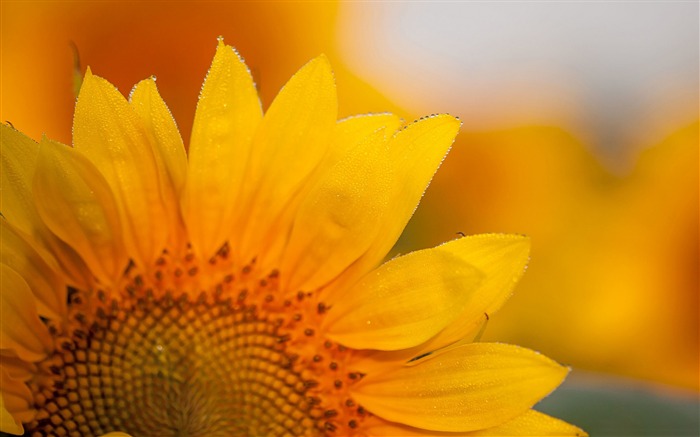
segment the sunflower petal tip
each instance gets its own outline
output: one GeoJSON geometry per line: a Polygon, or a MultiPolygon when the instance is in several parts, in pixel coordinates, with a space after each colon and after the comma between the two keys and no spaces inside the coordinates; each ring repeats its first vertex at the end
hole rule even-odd
{"type": "Polygon", "coordinates": [[[318,73],[325,76],[329,76],[333,78],[333,82],[335,82],[334,75],[331,63],[328,57],[324,53],[319,55],[307,63],[302,69],[311,68],[315,68],[319,69],[318,73]]]}
{"type": "Polygon", "coordinates": [[[219,36],[218,38],[217,36],[217,43],[216,52],[218,53],[221,51],[229,49],[233,49],[233,48],[225,43],[224,40],[223,36],[219,36]]]}
{"type": "Polygon", "coordinates": [[[451,119],[453,122],[457,123],[461,126],[463,123],[461,119],[457,116],[447,113],[443,113],[445,114],[437,114],[443,117],[451,119]]]}

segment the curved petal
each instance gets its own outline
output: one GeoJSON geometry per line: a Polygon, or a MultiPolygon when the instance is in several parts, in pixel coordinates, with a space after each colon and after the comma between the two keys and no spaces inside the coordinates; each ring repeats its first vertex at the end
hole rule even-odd
{"type": "Polygon", "coordinates": [[[324,165],[331,165],[335,163],[349,152],[355,147],[361,144],[363,140],[375,132],[383,129],[386,135],[391,138],[401,125],[401,119],[396,115],[389,113],[380,113],[376,114],[366,114],[358,115],[342,119],[337,122],[333,135],[333,139],[327,155],[324,159],[324,165]]]}
{"type": "Polygon", "coordinates": [[[124,251],[117,205],[110,188],[102,175],[84,156],[74,149],[45,139],[41,146],[34,183],[34,191],[37,208],[43,220],[52,232],[76,250],[96,277],[104,284],[111,284],[119,278],[128,264],[128,257],[124,251]]]}
{"type": "Polygon", "coordinates": [[[547,415],[534,410],[528,410],[527,412],[503,424],[490,428],[466,434],[470,436],[543,436],[554,436],[561,437],[565,436],[588,437],[587,433],[581,429],[556,418],[547,415]]]}
{"type": "Polygon", "coordinates": [[[281,268],[283,281],[282,289],[287,291],[306,290],[315,290],[335,277],[364,253],[373,240],[386,209],[388,191],[392,178],[387,153],[385,136],[382,130],[368,137],[329,170],[304,199],[297,213],[288,246],[285,251],[281,268]]]}
{"type": "Polygon", "coordinates": [[[5,264],[0,264],[0,309],[1,313],[0,322],[0,349],[12,349],[23,361],[35,362],[45,358],[53,349],[52,339],[46,327],[41,321],[37,312],[34,298],[28,285],[20,275],[5,264]]]}
{"type": "Polygon", "coordinates": [[[458,432],[471,431],[497,426],[524,413],[561,383],[569,370],[542,355],[527,349],[503,344],[474,343],[440,353],[436,353],[419,361],[416,365],[387,370],[383,373],[369,374],[350,389],[352,397],[371,412],[387,420],[429,430],[458,432]]]}
{"type": "Polygon", "coordinates": [[[14,351],[7,349],[0,349],[0,368],[4,369],[10,377],[21,382],[25,382],[34,377],[38,374],[38,370],[35,364],[20,359],[14,351]]]}
{"type": "Polygon", "coordinates": [[[335,171],[335,167],[341,159],[348,159],[354,148],[366,143],[369,137],[381,129],[388,135],[396,131],[401,122],[399,118],[392,114],[368,114],[350,117],[337,122],[332,137],[328,151],[320,163],[312,173],[308,180],[272,226],[277,231],[268,237],[263,244],[266,249],[256,260],[256,264],[265,272],[279,267],[282,261],[281,255],[286,247],[301,203],[307,199],[311,191],[317,187],[323,179],[330,178],[329,173],[335,171]]]}
{"type": "Polygon", "coordinates": [[[142,121],[147,133],[152,136],[152,142],[155,146],[154,152],[161,174],[165,176],[171,188],[177,196],[182,192],[186,180],[187,166],[187,157],[183,142],[172,114],[157,90],[155,78],[151,78],[140,81],[130,93],[129,102],[142,121]]]}
{"type": "Polygon", "coordinates": [[[44,256],[40,254],[22,233],[0,216],[0,261],[19,273],[27,282],[36,300],[38,313],[43,316],[55,320],[64,320],[67,313],[67,286],[60,276],[55,272],[55,266],[49,264],[44,256]]]}
{"type": "Polygon", "coordinates": [[[133,89],[129,98],[129,102],[141,120],[152,144],[160,179],[160,184],[167,213],[163,219],[169,222],[169,233],[172,243],[169,247],[176,248],[184,248],[186,242],[181,240],[184,228],[180,205],[180,197],[185,185],[187,170],[187,157],[183,142],[173,116],[158,91],[154,77],[140,82],[133,89]]]}
{"type": "Polygon", "coordinates": [[[32,188],[39,151],[39,144],[17,131],[0,123],[0,187],[0,203],[2,216],[22,234],[52,252],[61,268],[61,272],[72,285],[86,285],[86,279],[83,274],[83,266],[82,262],[72,249],[64,244],[50,232],[39,216],[35,206],[32,188]]]}
{"type": "Polygon", "coordinates": [[[488,319],[509,297],[514,287],[524,272],[529,257],[530,239],[525,236],[510,234],[483,234],[460,238],[461,255],[466,262],[478,268],[484,275],[483,279],[469,304],[458,317],[444,329],[428,341],[413,348],[390,352],[366,352],[355,357],[354,365],[361,371],[368,372],[375,368],[390,365],[401,365],[414,358],[459,342],[472,342],[474,335],[483,328],[488,319]]]}
{"type": "Polygon", "coordinates": [[[385,223],[379,234],[381,238],[374,244],[372,252],[368,253],[367,258],[381,260],[395,243],[403,231],[438,168],[446,156],[453,143],[461,125],[459,119],[446,114],[440,114],[422,119],[407,126],[397,133],[390,145],[390,150],[397,169],[397,178],[395,182],[392,208],[395,211],[391,220],[385,223]]]}
{"type": "Polygon", "coordinates": [[[9,376],[5,369],[0,367],[0,431],[14,435],[22,435],[24,430],[21,422],[28,422],[33,419],[35,412],[32,408],[33,400],[31,392],[25,384],[9,376]]]}
{"type": "Polygon", "coordinates": [[[251,149],[252,138],[262,118],[262,108],[250,72],[237,52],[220,40],[209,71],[203,85],[195,116],[189,151],[189,164],[182,204],[183,215],[193,247],[203,258],[211,257],[231,235],[235,215],[240,202],[240,196],[251,149]]]}
{"type": "Polygon", "coordinates": [[[483,276],[476,268],[465,260],[462,240],[456,240],[435,248],[419,251],[391,260],[366,276],[350,289],[326,295],[326,303],[331,307],[321,326],[328,337],[345,345],[358,349],[398,350],[415,346],[426,341],[443,329],[460,314],[474,297],[483,276]]]}
{"type": "Polygon", "coordinates": [[[243,205],[245,215],[239,217],[242,225],[235,227],[244,263],[258,255],[261,243],[272,230],[272,226],[326,154],[337,117],[337,99],[334,79],[327,57],[321,56],[304,65],[285,85],[270,106],[254,139],[246,180],[248,187],[243,205]]]}
{"type": "Polygon", "coordinates": [[[119,206],[127,251],[138,262],[143,264],[159,255],[164,248],[167,236],[167,228],[159,225],[165,215],[156,162],[150,141],[140,118],[116,88],[104,79],[93,75],[88,68],[81,88],[75,110],[73,129],[75,148],[84,154],[99,170],[108,182],[119,206]]]}
{"type": "Polygon", "coordinates": [[[0,187],[0,204],[2,208],[2,215],[26,233],[34,237],[38,236],[42,223],[35,210],[32,194],[32,183],[40,145],[20,132],[4,124],[0,124],[0,187]]]}
{"type": "Polygon", "coordinates": [[[360,260],[351,267],[331,288],[345,288],[378,264],[386,255],[403,231],[431,180],[450,148],[458,132],[461,122],[452,116],[442,114],[421,119],[407,126],[396,134],[390,144],[390,154],[395,170],[395,180],[391,190],[388,209],[391,213],[387,214],[377,234],[377,238],[360,260]]]}
{"type": "Polygon", "coordinates": [[[45,234],[42,239],[41,243],[37,243],[36,249],[39,250],[39,244],[46,248],[58,265],[63,281],[72,286],[79,288],[86,289],[93,285],[94,280],[87,267],[81,257],[77,254],[75,250],[52,233],[48,229],[44,224],[45,234]]]}
{"type": "Polygon", "coordinates": [[[466,335],[479,329],[483,325],[484,320],[496,312],[507,300],[525,271],[530,251],[530,239],[526,236],[511,234],[483,234],[460,238],[464,248],[465,260],[480,270],[484,275],[484,279],[470,304],[466,307],[464,312],[434,338],[429,342],[414,351],[412,356],[418,356],[464,339],[466,335]]]}
{"type": "Polygon", "coordinates": [[[13,417],[5,406],[5,402],[2,396],[0,394],[0,431],[13,435],[24,435],[24,429],[21,422],[17,420],[13,417]]]}
{"type": "Polygon", "coordinates": [[[453,437],[491,436],[495,437],[512,436],[536,436],[540,437],[551,436],[562,437],[566,436],[579,437],[588,437],[587,433],[579,428],[560,420],[534,410],[528,410],[527,412],[497,426],[476,431],[460,432],[445,432],[424,430],[382,420],[374,417],[364,422],[363,426],[367,427],[368,435],[379,436],[395,436],[410,437],[414,436],[453,437]]]}

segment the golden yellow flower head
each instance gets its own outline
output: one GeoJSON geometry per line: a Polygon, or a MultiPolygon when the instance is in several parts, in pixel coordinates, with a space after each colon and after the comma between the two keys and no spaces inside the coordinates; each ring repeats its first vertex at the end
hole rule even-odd
{"type": "Polygon", "coordinates": [[[399,236],[458,131],[459,121],[448,115],[431,116],[399,129],[402,121],[390,114],[360,116],[337,121],[334,78],[325,56],[310,61],[286,85],[264,115],[248,68],[233,49],[220,42],[200,96],[188,152],[152,78],[138,83],[127,100],[107,81],[87,71],[75,109],[73,148],[45,139],[38,143],[2,124],[2,218],[0,353],[0,431],[35,436],[131,435],[135,436],[470,435],[584,435],[580,429],[530,409],[561,382],[568,370],[532,351],[508,345],[472,342],[486,316],[501,307],[525,268],[529,249],[528,239],[513,235],[485,235],[466,237],[380,263],[399,236]]]}

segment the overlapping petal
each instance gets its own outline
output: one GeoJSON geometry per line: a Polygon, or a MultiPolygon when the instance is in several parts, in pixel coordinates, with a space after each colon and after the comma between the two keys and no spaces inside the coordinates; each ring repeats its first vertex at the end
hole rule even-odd
{"type": "Polygon", "coordinates": [[[562,437],[567,436],[582,437],[586,437],[587,433],[581,429],[575,426],[558,419],[534,410],[528,410],[527,412],[519,416],[500,425],[482,430],[472,432],[466,435],[473,436],[543,436],[562,437]]]}
{"type": "Polygon", "coordinates": [[[159,172],[151,143],[139,116],[115,87],[105,80],[94,75],[88,70],[84,79],[76,105],[74,121],[74,146],[96,166],[108,182],[119,207],[126,247],[133,258],[140,264],[155,258],[164,247],[167,237],[167,227],[159,225],[166,213],[161,192],[159,172]]]}
{"type": "Polygon", "coordinates": [[[33,399],[32,394],[26,385],[10,376],[4,368],[0,367],[0,386],[3,390],[0,394],[0,431],[16,435],[22,435],[24,431],[22,423],[30,421],[34,416],[36,412],[32,409],[33,399]]]}
{"type": "Polygon", "coordinates": [[[183,196],[182,209],[190,240],[195,250],[205,258],[211,257],[233,233],[233,225],[236,214],[240,214],[241,192],[244,188],[245,171],[249,163],[253,137],[262,119],[262,108],[249,70],[235,50],[220,41],[202,89],[196,111],[189,150],[189,165],[187,171],[187,180],[183,196]]]}
{"type": "Polygon", "coordinates": [[[134,87],[128,101],[141,120],[152,145],[158,171],[164,206],[166,212],[163,220],[167,222],[170,247],[182,249],[187,242],[181,241],[183,225],[180,208],[180,197],[184,189],[187,173],[187,157],[182,139],[174,119],[167,106],[159,94],[154,77],[140,82],[134,87]]]}
{"type": "Polygon", "coordinates": [[[0,217],[0,261],[20,274],[27,282],[35,298],[38,313],[42,316],[57,320],[63,320],[67,311],[67,298],[66,285],[61,276],[56,271],[56,266],[50,262],[46,253],[40,252],[36,246],[30,242],[30,238],[12,225],[4,218],[0,217]]]}
{"type": "Polygon", "coordinates": [[[421,436],[444,437],[495,437],[514,436],[563,437],[567,436],[578,437],[586,437],[587,433],[579,428],[560,420],[534,410],[528,411],[500,425],[493,427],[475,431],[461,432],[450,432],[428,431],[378,419],[371,420],[367,425],[369,435],[382,436],[389,436],[416,437],[421,436]]]}
{"type": "Polygon", "coordinates": [[[351,389],[351,395],[361,404],[374,413],[385,419],[428,430],[461,432],[477,430],[497,426],[524,413],[561,383],[568,370],[547,358],[530,350],[504,344],[474,343],[429,356],[416,365],[387,370],[383,373],[369,374],[351,389]]]}
{"type": "Polygon", "coordinates": [[[386,255],[404,229],[432,178],[449,150],[460,127],[460,120],[444,114],[425,118],[410,124],[396,134],[390,143],[390,152],[395,174],[394,184],[391,188],[389,210],[393,212],[385,218],[377,234],[377,238],[360,260],[351,267],[346,272],[331,288],[342,288],[350,285],[366,272],[377,265],[386,255]]]}
{"type": "Polygon", "coordinates": [[[337,122],[333,136],[332,143],[321,167],[334,164],[374,132],[383,129],[387,136],[392,137],[399,128],[402,122],[398,116],[388,113],[383,113],[379,114],[365,114],[346,118],[337,122]]]}
{"type": "Polygon", "coordinates": [[[0,192],[0,205],[2,214],[27,241],[31,240],[37,243],[36,250],[41,245],[45,247],[47,252],[52,253],[56,261],[61,267],[61,272],[72,285],[85,284],[87,279],[83,273],[85,269],[82,262],[72,249],[54,236],[47,228],[39,216],[34,204],[33,183],[39,151],[39,144],[17,131],[3,124],[0,128],[0,138],[1,142],[0,153],[1,158],[0,181],[2,188],[0,192]]]}
{"type": "Polygon", "coordinates": [[[245,200],[237,206],[245,213],[240,215],[235,240],[240,242],[240,251],[246,263],[264,250],[264,243],[274,224],[321,161],[327,152],[337,117],[337,100],[335,84],[329,62],[325,56],[320,56],[302,67],[281,90],[266,113],[255,137],[246,176],[245,200]]]}
{"type": "Polygon", "coordinates": [[[388,201],[388,193],[393,177],[389,163],[384,130],[380,130],[366,138],[326,173],[310,191],[299,208],[292,230],[290,240],[285,252],[281,270],[288,273],[283,288],[290,291],[302,290],[315,290],[337,276],[365,252],[374,239],[380,223],[384,217],[388,201]]]}
{"type": "Polygon", "coordinates": [[[24,232],[32,236],[39,235],[42,224],[37,214],[33,203],[32,184],[39,148],[37,143],[21,133],[4,124],[0,124],[1,145],[0,150],[1,162],[0,181],[2,188],[0,192],[2,213],[4,217],[11,221],[24,232]]]}
{"type": "Polygon", "coordinates": [[[46,327],[40,320],[31,290],[24,279],[16,272],[5,264],[0,264],[0,349],[12,349],[21,360],[35,362],[45,358],[53,349],[52,340],[46,327]]]}
{"type": "MultiPolygon", "coordinates": [[[[266,248],[264,257],[260,257],[256,260],[263,270],[276,268],[281,264],[282,254],[287,245],[293,224],[299,221],[297,217],[301,203],[307,201],[311,191],[318,188],[326,179],[337,177],[337,166],[341,159],[350,159],[355,148],[361,145],[368,146],[369,137],[381,130],[389,137],[397,130],[401,123],[401,119],[392,114],[367,114],[348,118],[338,121],[334,129],[328,150],[321,162],[316,168],[273,225],[276,230],[275,234],[268,236],[264,244],[266,248]]],[[[390,180],[389,173],[393,174],[393,164],[387,170],[386,180],[390,180]]],[[[375,164],[383,168],[385,164],[381,160],[375,164]]],[[[381,136],[377,136],[380,143],[386,141],[381,136]]],[[[382,152],[384,158],[388,157],[386,153],[382,152]]],[[[376,194],[381,197],[381,193],[376,194]]]]}
{"type": "Polygon", "coordinates": [[[475,334],[488,322],[488,317],[496,311],[509,296],[513,288],[523,273],[528,259],[530,242],[528,237],[510,234],[484,234],[463,237],[459,239],[459,245],[448,245],[439,246],[445,250],[455,252],[453,248],[459,247],[458,255],[467,263],[479,269],[483,276],[477,291],[473,292],[469,302],[458,317],[441,331],[424,343],[412,348],[390,352],[364,352],[356,356],[353,364],[359,369],[366,372],[392,365],[400,365],[412,359],[453,344],[473,341],[475,334]]]}
{"type": "Polygon", "coordinates": [[[37,375],[37,366],[33,363],[27,362],[19,358],[19,356],[13,350],[7,349],[2,349],[0,352],[0,367],[6,371],[9,376],[14,379],[21,382],[25,382],[37,375]]]}
{"type": "Polygon", "coordinates": [[[464,246],[463,255],[466,261],[478,268],[484,275],[484,279],[480,285],[478,291],[474,293],[474,298],[461,314],[454,321],[429,341],[417,348],[406,351],[401,358],[405,359],[417,356],[436,350],[463,340],[471,341],[470,335],[480,330],[488,320],[505,302],[510,296],[515,286],[522,276],[529,259],[530,239],[526,236],[511,234],[484,234],[462,237],[462,241],[464,246]]]}
{"type": "Polygon", "coordinates": [[[105,284],[115,283],[127,265],[128,258],[123,245],[117,204],[111,190],[103,176],[84,156],[74,149],[46,139],[42,141],[34,184],[35,202],[41,217],[52,232],[77,251],[95,276],[105,284]]]}
{"type": "Polygon", "coordinates": [[[443,329],[465,310],[478,288],[483,276],[477,268],[465,261],[462,240],[456,240],[439,247],[416,252],[391,260],[367,275],[349,290],[337,291],[326,296],[327,304],[331,307],[322,326],[328,337],[345,345],[358,349],[396,350],[416,346],[428,340],[443,329]]]}

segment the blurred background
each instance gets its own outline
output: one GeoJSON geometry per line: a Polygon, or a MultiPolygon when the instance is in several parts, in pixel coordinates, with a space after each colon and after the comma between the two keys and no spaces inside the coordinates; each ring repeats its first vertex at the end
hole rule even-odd
{"type": "Polygon", "coordinates": [[[393,111],[408,121],[429,113],[448,112],[463,119],[462,131],[394,252],[401,253],[451,240],[459,233],[510,232],[531,235],[533,247],[529,268],[511,300],[489,323],[483,340],[517,343],[538,350],[574,369],[566,384],[537,407],[577,424],[594,435],[699,435],[699,258],[698,249],[699,7],[697,2],[301,2],[2,2],[0,118],[38,140],[42,134],[69,144],[74,100],[74,46],[79,52],[82,73],[87,65],[128,94],[134,83],[153,74],[184,136],[188,139],[198,94],[220,34],[239,51],[252,70],[265,108],[294,71],[315,55],[326,53],[335,67],[341,114],[393,111]]]}

